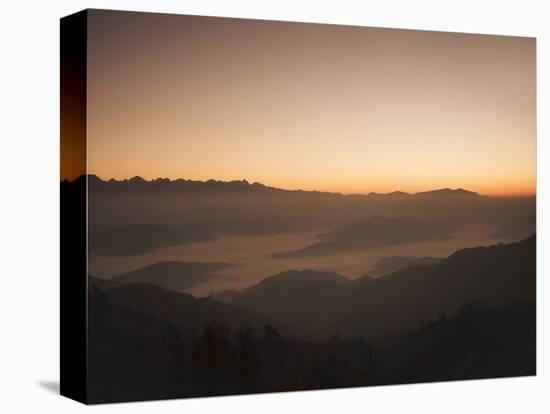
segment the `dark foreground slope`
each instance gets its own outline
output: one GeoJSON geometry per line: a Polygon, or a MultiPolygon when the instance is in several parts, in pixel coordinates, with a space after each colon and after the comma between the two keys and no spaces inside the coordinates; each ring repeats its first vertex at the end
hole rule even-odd
{"type": "Polygon", "coordinates": [[[92,287],[89,297],[88,343],[89,391],[90,402],[106,402],[280,391],[531,375],[536,374],[535,236],[517,243],[461,250],[434,266],[410,268],[379,279],[365,277],[352,282],[335,273],[303,272],[285,272],[233,296],[234,305],[208,298],[201,299],[147,284],[129,284],[102,291],[92,287]],[[285,306],[292,310],[281,322],[256,310],[263,301],[262,310],[272,309],[282,316],[285,306]],[[316,327],[315,339],[306,339],[294,332],[307,333],[310,323],[316,327]],[[289,324],[300,330],[291,332],[289,324]]]}
{"type": "Polygon", "coordinates": [[[520,242],[460,250],[437,265],[428,267],[413,267],[376,280],[363,286],[359,286],[347,295],[349,306],[342,317],[333,327],[345,335],[354,336],[360,334],[372,337],[405,330],[417,326],[420,321],[431,320],[441,314],[453,314],[463,305],[472,301],[481,300],[493,305],[503,305],[524,302],[536,303],[536,238],[533,236],[520,242]]]}
{"type": "Polygon", "coordinates": [[[228,299],[232,302],[265,313],[283,321],[296,324],[304,332],[325,336],[336,332],[351,337],[362,335],[369,338],[399,332],[416,327],[420,321],[433,319],[442,314],[453,314],[465,303],[481,300],[493,305],[510,304],[516,302],[535,302],[536,285],[536,238],[533,236],[520,242],[460,250],[434,266],[414,266],[375,280],[367,276],[346,284],[321,278],[321,272],[318,278],[309,277],[307,281],[299,278],[300,272],[287,272],[286,280],[274,287],[264,282],[234,294],[228,299]]]}
{"type": "Polygon", "coordinates": [[[536,371],[535,308],[528,305],[515,305],[492,308],[479,302],[465,306],[453,317],[443,317],[397,337],[388,343],[369,343],[362,338],[346,339],[335,336],[323,340],[311,341],[288,338],[270,324],[258,333],[246,325],[232,329],[220,322],[212,321],[206,324],[198,337],[190,338],[175,326],[152,316],[112,304],[104,292],[96,291],[90,297],[89,329],[92,335],[89,350],[89,396],[92,403],[122,401],[332,388],[434,381],[534,375],[536,371]]]}
{"type": "Polygon", "coordinates": [[[314,336],[320,332],[324,335],[327,321],[333,321],[336,316],[341,314],[343,303],[341,303],[346,287],[351,281],[345,277],[336,273],[306,270],[302,271],[290,271],[271,276],[256,284],[239,292],[235,292],[230,296],[222,294],[228,302],[269,315],[279,320],[288,322],[297,327],[299,332],[307,336],[314,336]]]}
{"type": "Polygon", "coordinates": [[[156,319],[170,323],[190,337],[196,337],[209,321],[217,321],[233,329],[243,325],[249,326],[255,330],[262,330],[265,325],[270,324],[284,332],[288,332],[286,325],[270,317],[255,311],[238,306],[219,302],[208,297],[202,298],[196,298],[189,294],[171,291],[154,285],[136,283],[113,288],[106,293],[108,299],[113,305],[122,307],[131,311],[150,315],[156,319]]]}
{"type": "Polygon", "coordinates": [[[382,383],[406,383],[487,378],[536,375],[536,310],[534,305],[530,304],[505,305],[493,308],[483,302],[474,302],[461,307],[458,313],[452,317],[441,315],[437,320],[423,323],[415,330],[401,336],[388,346],[378,346],[378,359],[383,367],[378,380],[382,383]]]}

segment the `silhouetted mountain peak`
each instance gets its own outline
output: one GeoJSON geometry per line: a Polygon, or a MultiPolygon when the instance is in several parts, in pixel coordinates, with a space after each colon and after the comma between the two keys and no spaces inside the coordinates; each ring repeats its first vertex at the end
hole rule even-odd
{"type": "Polygon", "coordinates": [[[104,181],[100,178],[97,176],[93,174],[84,174],[77,177],[77,178],[72,181],[65,179],[61,182],[66,185],[68,184],[85,185],[86,183],[90,184],[97,183],[103,183],[104,181]]]}
{"type": "Polygon", "coordinates": [[[394,192],[384,193],[371,192],[367,195],[369,196],[374,197],[406,197],[411,196],[411,194],[406,192],[400,191],[392,191],[394,192]]]}
{"type": "MultiPolygon", "coordinates": [[[[379,278],[361,277],[348,283],[334,284],[322,283],[268,283],[269,279],[256,285],[257,289],[246,289],[234,299],[236,303],[270,315],[284,322],[299,324],[304,331],[313,327],[330,332],[338,331],[346,337],[361,335],[374,337],[412,328],[422,320],[436,318],[438,314],[457,311],[461,305],[477,300],[482,300],[495,305],[533,300],[535,296],[535,236],[520,242],[460,250],[438,263],[432,258],[428,265],[414,265],[379,278]]],[[[295,272],[283,272],[272,279],[295,272]]]]}
{"type": "Polygon", "coordinates": [[[447,188],[439,189],[428,191],[415,193],[414,196],[479,196],[479,194],[462,188],[453,189],[447,188]]]}
{"type": "Polygon", "coordinates": [[[180,291],[187,289],[212,278],[217,277],[216,272],[232,266],[231,264],[225,263],[180,262],[174,261],[168,261],[164,262],[158,262],[136,270],[126,273],[111,280],[119,284],[136,283],[144,283],[153,284],[165,288],[180,291]]]}
{"type": "Polygon", "coordinates": [[[245,289],[243,292],[251,291],[264,288],[278,286],[284,286],[288,284],[300,283],[331,282],[340,284],[349,282],[348,278],[342,275],[332,272],[321,272],[308,269],[306,270],[297,270],[285,271],[275,275],[268,277],[257,284],[245,289]]]}
{"type": "Polygon", "coordinates": [[[388,218],[380,215],[374,215],[368,218],[356,220],[351,223],[316,236],[319,241],[309,245],[299,250],[282,252],[273,254],[274,258],[309,256],[322,256],[349,251],[430,240],[442,240],[454,237],[454,233],[463,226],[459,223],[452,222],[439,219],[431,219],[427,220],[419,219],[408,216],[388,218]]]}
{"type": "Polygon", "coordinates": [[[132,310],[152,315],[157,318],[187,329],[192,328],[201,328],[212,320],[225,321],[229,326],[236,327],[246,324],[259,330],[267,324],[271,324],[283,330],[285,328],[281,323],[271,318],[249,310],[234,306],[208,298],[197,298],[187,293],[173,291],[148,283],[132,283],[114,287],[108,291],[109,298],[114,304],[122,306],[132,310]]]}
{"type": "Polygon", "coordinates": [[[482,260],[490,262],[504,258],[511,251],[517,252],[522,249],[536,250],[536,233],[531,236],[518,242],[506,244],[502,243],[486,246],[482,246],[462,249],[452,254],[440,263],[441,266],[456,267],[458,263],[476,263],[482,260]]]}
{"type": "Polygon", "coordinates": [[[91,182],[98,182],[100,183],[104,181],[96,175],[94,174],[90,174],[88,175],[87,176],[89,184],[91,182]]]}
{"type": "Polygon", "coordinates": [[[139,176],[134,176],[127,181],[131,183],[138,184],[145,183],[146,181],[146,180],[139,176]]]}
{"type": "Polygon", "coordinates": [[[330,192],[314,190],[290,190],[269,186],[259,182],[253,182],[252,184],[246,179],[227,181],[212,179],[204,181],[185,179],[181,178],[172,180],[168,178],[159,177],[151,180],[147,180],[140,176],[135,176],[128,179],[119,180],[112,178],[108,180],[103,180],[95,175],[92,174],[79,177],[72,182],[77,182],[87,177],[92,178],[94,183],[104,184],[100,186],[96,186],[96,189],[118,191],[124,189],[125,185],[131,184],[132,191],[141,187],[145,190],[155,190],[159,189],[166,190],[185,190],[202,191],[221,190],[270,191],[317,195],[323,194],[329,196],[351,197],[392,198],[407,198],[417,196],[480,196],[477,193],[461,188],[454,189],[448,188],[439,189],[412,194],[399,190],[387,193],[383,193],[371,192],[367,194],[356,194],[344,195],[338,192],[330,192]]]}

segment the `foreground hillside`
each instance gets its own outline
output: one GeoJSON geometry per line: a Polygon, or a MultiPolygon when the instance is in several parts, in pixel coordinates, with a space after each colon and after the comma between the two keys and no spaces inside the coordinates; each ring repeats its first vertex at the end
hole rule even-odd
{"type": "Polygon", "coordinates": [[[94,284],[94,279],[91,286],[92,290],[102,295],[114,306],[120,307],[129,311],[150,316],[157,320],[169,323],[190,338],[197,337],[202,329],[211,321],[217,321],[227,326],[231,329],[246,325],[256,330],[261,330],[266,325],[272,325],[284,332],[290,332],[286,325],[264,314],[235,305],[228,304],[208,298],[196,298],[186,293],[171,291],[155,285],[142,283],[133,283],[115,286],[111,286],[106,290],[94,284]]]}
{"type": "Polygon", "coordinates": [[[453,314],[463,304],[481,299],[493,305],[510,304],[516,302],[535,301],[536,287],[536,237],[532,236],[520,242],[461,250],[434,265],[428,266],[413,266],[377,279],[366,277],[344,284],[341,279],[332,280],[321,272],[286,272],[266,279],[279,283],[268,283],[262,282],[239,293],[221,297],[232,303],[264,313],[284,322],[295,325],[303,332],[323,337],[337,332],[341,335],[352,337],[361,335],[370,338],[394,333],[415,327],[421,320],[431,320],[442,314],[453,314]]]}
{"type": "Polygon", "coordinates": [[[89,316],[90,401],[100,402],[264,392],[530,375],[536,374],[536,344],[535,271],[536,237],[532,236],[520,242],[461,250],[436,264],[410,267],[378,279],[367,277],[351,280],[334,272],[291,271],[272,276],[240,292],[227,292],[223,297],[226,302],[210,298],[198,298],[150,284],[134,283],[105,285],[90,277],[89,316]]]}
{"type": "Polygon", "coordinates": [[[296,339],[286,336],[269,323],[261,330],[253,330],[246,324],[233,329],[215,320],[207,323],[197,337],[187,335],[175,326],[146,313],[132,311],[125,307],[112,304],[105,292],[97,290],[90,297],[89,329],[91,333],[89,346],[90,370],[90,402],[106,402],[299,390],[391,384],[425,381],[457,380],[507,376],[523,376],[536,374],[535,308],[531,305],[512,305],[493,308],[479,302],[466,305],[455,315],[428,322],[409,332],[382,342],[369,342],[362,338],[346,339],[335,335],[328,339],[313,341],[296,339]]]}

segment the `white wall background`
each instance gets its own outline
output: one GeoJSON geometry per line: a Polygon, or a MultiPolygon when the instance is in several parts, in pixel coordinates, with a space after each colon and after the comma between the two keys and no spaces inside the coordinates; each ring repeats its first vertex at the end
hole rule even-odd
{"type": "Polygon", "coordinates": [[[549,263],[543,253],[549,246],[544,209],[548,201],[548,164],[542,164],[543,157],[548,161],[550,46],[550,14],[543,1],[443,0],[327,1],[272,0],[268,1],[222,0],[189,0],[19,1],[13,0],[2,4],[0,15],[0,348],[0,411],[5,413],[28,412],[71,412],[87,409],[82,405],[58,396],[52,389],[59,380],[59,230],[58,150],[59,120],[59,18],[87,7],[166,12],[389,27],[532,36],[538,37],[538,239],[539,243],[538,294],[538,377],[492,380],[248,396],[105,405],[91,408],[97,412],[224,412],[254,413],[307,412],[322,413],[345,412],[504,413],[535,413],[550,412],[549,322],[549,263]]]}

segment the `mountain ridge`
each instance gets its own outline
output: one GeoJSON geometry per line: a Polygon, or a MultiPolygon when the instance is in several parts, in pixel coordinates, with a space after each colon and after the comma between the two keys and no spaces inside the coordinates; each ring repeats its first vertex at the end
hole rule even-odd
{"type": "Polygon", "coordinates": [[[356,220],[352,222],[316,236],[317,241],[298,250],[274,253],[273,258],[280,258],[310,256],[322,256],[356,250],[368,249],[414,242],[441,240],[453,238],[456,232],[462,228],[462,224],[440,219],[423,220],[407,216],[389,218],[375,214],[368,218],[356,220]]]}
{"type": "Polygon", "coordinates": [[[157,319],[166,321],[184,330],[199,332],[210,321],[214,320],[227,323],[231,328],[237,328],[245,323],[260,333],[266,325],[272,325],[284,331],[291,328],[288,325],[262,313],[235,305],[221,302],[209,297],[199,298],[187,293],[174,291],[149,283],[131,283],[114,287],[106,292],[108,298],[114,305],[121,306],[133,311],[151,315],[157,319]]]}
{"type": "MultiPolygon", "coordinates": [[[[442,314],[451,314],[457,311],[461,305],[478,300],[496,305],[536,301],[536,280],[535,273],[536,235],[518,242],[462,249],[455,252],[437,264],[430,266],[412,266],[376,279],[365,276],[347,283],[336,283],[329,280],[291,281],[273,288],[260,282],[239,292],[233,292],[225,297],[227,301],[263,313],[283,322],[293,322],[304,331],[316,335],[324,336],[337,332],[347,337],[361,336],[378,337],[414,328],[422,321],[433,319],[442,314]]],[[[299,272],[287,273],[299,276],[299,272]]]]}
{"type": "Polygon", "coordinates": [[[220,277],[218,271],[235,266],[229,263],[208,262],[163,261],[150,264],[141,268],[136,269],[102,282],[118,286],[135,283],[143,283],[150,284],[174,291],[184,291],[193,287],[198,284],[203,283],[211,279],[220,277]]]}
{"type": "Polygon", "coordinates": [[[175,190],[180,189],[201,190],[224,189],[222,190],[265,192],[265,191],[331,195],[335,196],[352,197],[370,197],[374,198],[387,197],[391,198],[400,197],[402,198],[435,196],[440,197],[450,196],[477,197],[484,197],[473,191],[467,190],[460,188],[453,189],[449,188],[443,188],[413,193],[410,193],[398,190],[387,193],[376,193],[378,192],[344,194],[340,192],[336,192],[316,190],[304,190],[300,189],[292,190],[271,186],[258,182],[250,182],[246,179],[225,181],[221,180],[211,179],[204,181],[179,178],[174,180],[160,177],[151,180],[147,180],[139,176],[118,180],[113,178],[105,180],[94,174],[82,175],[71,181],[65,179],[61,182],[64,184],[70,184],[82,182],[88,178],[88,185],[92,185],[98,190],[108,191],[118,189],[135,189],[140,186],[156,190],[175,190]]]}

